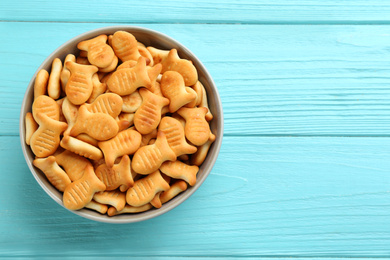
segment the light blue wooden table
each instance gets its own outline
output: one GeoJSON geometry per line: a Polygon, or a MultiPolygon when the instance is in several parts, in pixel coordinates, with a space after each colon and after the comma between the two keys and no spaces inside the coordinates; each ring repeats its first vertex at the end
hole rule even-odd
{"type": "Polygon", "coordinates": [[[189,257],[237,257],[305,259],[310,258],[332,259],[339,258],[390,258],[390,1],[301,0],[253,1],[139,1],[109,0],[87,1],[0,0],[0,257],[84,257],[94,259],[98,257],[176,258],[189,257]],[[139,223],[117,225],[97,223],[72,214],[55,203],[39,186],[30,173],[23,157],[19,140],[18,125],[21,102],[28,83],[41,62],[62,43],[79,34],[91,29],[118,24],[136,25],[160,31],[182,42],[201,59],[215,80],[223,103],[225,122],[224,141],[215,167],[200,189],[185,203],[160,217],[139,223]]]}

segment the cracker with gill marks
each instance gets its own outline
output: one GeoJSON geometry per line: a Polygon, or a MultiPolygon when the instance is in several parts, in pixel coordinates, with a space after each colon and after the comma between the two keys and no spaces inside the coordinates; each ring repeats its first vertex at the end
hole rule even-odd
{"type": "Polygon", "coordinates": [[[164,179],[161,174],[158,170],[145,177],[136,181],[133,186],[127,190],[126,196],[126,200],[129,205],[136,207],[142,206],[150,202],[158,192],[164,191],[169,189],[169,185],[164,179]]]}
{"type": "Polygon", "coordinates": [[[50,156],[46,158],[37,158],[33,161],[33,165],[41,170],[45,175],[51,184],[58,190],[62,192],[64,191],[67,186],[71,183],[71,181],[65,171],[59,167],[54,156],[50,156]]]}
{"type": "Polygon", "coordinates": [[[178,110],[178,114],[182,116],[186,120],[185,129],[185,135],[188,140],[193,144],[197,146],[200,146],[207,142],[210,136],[210,127],[208,123],[205,118],[208,109],[204,107],[194,108],[187,108],[183,107],[178,110]]]}
{"type": "Polygon", "coordinates": [[[70,61],[76,62],[76,57],[72,54],[68,54],[65,58],[64,63],[60,76],[61,88],[63,92],[65,92],[65,88],[68,81],[70,77],[70,72],[66,65],[67,62],[70,61]]]}
{"type": "Polygon", "coordinates": [[[121,96],[129,95],[130,94],[140,87],[145,87],[149,89],[151,88],[151,82],[147,72],[146,63],[145,58],[141,57],[137,60],[137,64],[134,67],[117,70],[112,74],[107,82],[108,89],[113,92],[121,96]]]}
{"type": "Polygon", "coordinates": [[[86,206],[91,201],[93,197],[96,192],[104,191],[106,187],[96,176],[92,166],[88,166],[85,171],[83,175],[79,180],[75,181],[68,185],[64,191],[63,197],[63,201],[64,205],[67,209],[74,210],[78,210],[86,206]]]}
{"type": "Polygon", "coordinates": [[[60,143],[60,134],[67,128],[67,124],[53,119],[42,113],[37,113],[36,117],[36,121],[39,126],[37,130],[33,133],[30,139],[30,146],[34,154],[38,157],[46,157],[53,154],[57,149],[60,143]]]}
{"type": "Polygon", "coordinates": [[[118,191],[119,190],[110,190],[112,191],[105,190],[107,191],[102,191],[94,194],[93,199],[98,202],[101,203],[113,206],[117,211],[120,211],[125,207],[126,203],[126,193],[118,191]]]}
{"type": "Polygon", "coordinates": [[[131,162],[128,155],[124,155],[119,163],[115,164],[111,167],[106,164],[102,164],[97,167],[95,171],[96,176],[106,185],[106,190],[114,190],[119,187],[122,192],[126,191],[130,187],[134,184],[130,166],[131,162]]]}
{"type": "Polygon", "coordinates": [[[72,61],[67,61],[66,65],[69,70],[71,74],[65,87],[65,91],[68,98],[72,103],[76,105],[80,105],[84,103],[89,99],[91,95],[93,90],[93,86],[92,77],[98,70],[97,66],[89,65],[84,65],[78,64],[72,61]]]}
{"type": "Polygon", "coordinates": [[[163,132],[166,135],[168,143],[170,147],[175,153],[177,157],[186,154],[192,154],[196,152],[197,148],[187,143],[185,136],[184,128],[180,122],[176,119],[172,117],[165,116],[161,120],[158,130],[163,132]]]}
{"type": "Polygon", "coordinates": [[[70,136],[76,136],[82,133],[86,133],[93,138],[99,141],[104,141],[112,138],[118,134],[119,128],[118,124],[114,118],[107,114],[103,113],[93,113],[89,112],[87,107],[83,104],[79,109],[78,115],[75,123],[70,132],[70,136]]]}
{"type": "Polygon", "coordinates": [[[82,141],[73,137],[67,135],[62,138],[62,139],[60,143],[61,147],[68,150],[72,151],[72,152],[84,157],[88,158],[92,160],[98,160],[103,158],[103,154],[101,150],[90,144],[82,141]]]}
{"type": "Polygon", "coordinates": [[[122,156],[127,154],[131,154],[135,153],[140,146],[142,137],[140,133],[136,131],[131,129],[127,129],[118,133],[116,136],[109,140],[103,142],[99,142],[98,145],[102,151],[104,155],[106,163],[109,167],[113,166],[115,159],[122,156]]]}
{"type": "Polygon", "coordinates": [[[138,50],[137,40],[136,39],[131,33],[123,31],[118,31],[113,34],[111,41],[111,44],[114,51],[117,57],[123,62],[130,60],[138,60],[141,56],[138,50]]]}
{"type": "Polygon", "coordinates": [[[165,162],[161,165],[160,170],[160,171],[168,176],[169,176],[176,179],[180,179],[186,181],[189,185],[194,186],[196,183],[196,177],[199,170],[199,167],[195,165],[188,165],[178,160],[177,160],[173,162],[165,162]]]}
{"type": "Polygon", "coordinates": [[[167,71],[162,75],[160,87],[163,95],[168,98],[170,102],[169,105],[169,111],[172,113],[176,112],[180,108],[185,105],[195,100],[197,96],[192,90],[188,91],[185,86],[183,78],[181,74],[175,71],[167,71]]]}
{"type": "Polygon", "coordinates": [[[168,160],[171,161],[176,160],[176,155],[170,147],[168,143],[165,135],[162,131],[158,131],[157,136],[156,142],[153,144],[144,146],[138,149],[135,153],[132,160],[132,169],[136,172],[140,174],[146,175],[151,173],[155,171],[160,167],[162,163],[168,160]]]}
{"type": "Polygon", "coordinates": [[[47,91],[47,86],[49,78],[49,74],[45,69],[41,69],[37,74],[34,83],[34,100],[38,97],[42,95],[45,95],[47,91]]]}
{"type": "Polygon", "coordinates": [[[161,119],[161,111],[163,107],[169,104],[169,100],[163,97],[157,95],[143,88],[139,90],[139,92],[142,98],[142,103],[138,109],[135,113],[134,118],[134,124],[137,130],[142,134],[147,134],[151,132],[156,129],[161,119]]]}
{"type": "Polygon", "coordinates": [[[114,93],[106,93],[100,95],[90,104],[84,104],[88,111],[92,113],[104,113],[109,115],[114,118],[115,118],[120,114],[122,107],[123,102],[122,98],[118,95],[114,93]]]}
{"type": "Polygon", "coordinates": [[[192,63],[191,61],[185,59],[181,59],[178,54],[176,49],[171,49],[173,50],[170,50],[168,55],[166,59],[162,62],[162,73],[166,72],[167,71],[175,71],[181,74],[184,80],[185,84],[185,86],[191,86],[195,84],[198,80],[198,76],[196,68],[192,63]]]}
{"type": "Polygon", "coordinates": [[[87,56],[88,60],[91,64],[96,66],[100,68],[105,68],[111,65],[115,58],[115,54],[113,50],[107,43],[107,35],[100,35],[96,37],[88,40],[78,43],[77,48],[81,50],[87,51],[87,56]]]}

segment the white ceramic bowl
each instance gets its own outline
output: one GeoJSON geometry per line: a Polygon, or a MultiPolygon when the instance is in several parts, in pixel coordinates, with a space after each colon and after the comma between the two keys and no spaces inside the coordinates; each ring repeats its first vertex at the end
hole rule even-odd
{"type": "Polygon", "coordinates": [[[30,148],[25,141],[25,116],[27,112],[31,112],[33,97],[33,86],[37,72],[42,69],[50,70],[53,59],[59,57],[62,61],[68,53],[76,54],[79,52],[76,46],[78,42],[103,34],[112,34],[119,30],[127,31],[133,34],[139,42],[143,43],[147,46],[152,46],[161,49],[168,49],[176,48],[180,57],[191,60],[197,69],[199,79],[202,83],[207,91],[209,106],[210,110],[214,117],[210,124],[212,132],[217,136],[209,151],[207,158],[200,167],[197,177],[197,183],[192,187],[189,186],[187,190],[168,202],[158,209],[152,209],[145,212],[133,214],[124,214],[111,217],[96,212],[88,209],[83,209],[76,211],[70,211],[80,216],[96,221],[111,223],[128,223],[141,221],[156,217],[174,208],[183,202],[188,198],[197,190],[207,177],[211,171],[216,161],[222,143],[223,131],[223,115],[222,106],[218,91],[212,78],[200,60],[189,50],[184,46],[175,40],[159,32],[145,28],[130,26],[111,26],[92,30],[79,35],[68,41],[62,45],[46,58],[44,62],[40,65],[28,85],[22,104],[20,118],[20,139],[25,159],[33,175],[38,183],[47,194],[60,205],[64,207],[62,200],[62,193],[60,192],[50,184],[43,173],[37,168],[33,166],[32,162],[35,157],[30,148]]]}

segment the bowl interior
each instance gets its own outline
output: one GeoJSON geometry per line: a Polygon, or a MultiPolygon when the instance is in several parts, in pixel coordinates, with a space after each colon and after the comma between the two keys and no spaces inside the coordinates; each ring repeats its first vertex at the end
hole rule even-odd
{"type": "Polygon", "coordinates": [[[27,163],[33,175],[39,184],[47,193],[47,194],[59,204],[64,207],[62,201],[62,193],[52,186],[41,171],[31,164],[35,157],[30,148],[25,141],[25,116],[27,112],[31,112],[33,97],[33,87],[36,75],[40,69],[45,69],[50,72],[52,60],[57,57],[63,60],[67,54],[71,53],[76,54],[79,52],[76,46],[78,42],[95,37],[101,34],[112,34],[119,30],[127,31],[133,34],[139,42],[143,43],[147,46],[152,46],[161,49],[168,49],[176,48],[180,57],[191,60],[197,69],[199,79],[202,83],[207,91],[210,110],[214,117],[210,123],[210,127],[216,138],[209,151],[207,158],[200,167],[197,177],[197,183],[170,201],[166,203],[159,209],[152,209],[146,212],[133,214],[124,214],[111,217],[99,213],[92,210],[84,209],[72,212],[83,217],[97,221],[112,223],[127,223],[140,221],[152,218],[160,215],[172,209],[184,201],[194,193],[207,177],[216,161],[222,143],[223,129],[223,114],[221,101],[216,86],[204,65],[199,61],[193,53],[180,43],[161,33],[145,28],[129,26],[112,26],[93,30],[82,34],[73,38],[62,45],[49,55],[37,70],[30,82],[26,91],[21,108],[20,121],[20,136],[23,152],[27,163]]]}

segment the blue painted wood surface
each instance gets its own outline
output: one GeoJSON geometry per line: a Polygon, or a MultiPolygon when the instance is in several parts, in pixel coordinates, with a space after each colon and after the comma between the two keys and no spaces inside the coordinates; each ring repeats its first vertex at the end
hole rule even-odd
{"type": "Polygon", "coordinates": [[[212,3],[205,1],[94,1],[16,1],[2,0],[0,4],[0,136],[0,257],[78,257],[95,259],[95,257],[178,258],[192,257],[201,258],[228,257],[304,259],[377,258],[390,257],[390,29],[390,4],[385,1],[217,1],[212,3]],[[61,208],[42,191],[28,170],[19,143],[18,123],[20,106],[28,82],[44,58],[65,41],[87,30],[120,23],[142,26],[163,32],[183,43],[202,60],[216,82],[223,102],[225,122],[225,135],[220,155],[212,172],[200,189],[187,201],[175,209],[157,218],[140,223],[117,225],[97,223],[77,216],[61,208]]]}

